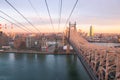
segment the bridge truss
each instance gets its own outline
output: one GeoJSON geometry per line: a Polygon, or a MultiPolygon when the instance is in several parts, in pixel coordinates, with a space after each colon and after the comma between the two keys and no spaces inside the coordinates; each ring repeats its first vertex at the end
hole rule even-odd
{"type": "Polygon", "coordinates": [[[91,44],[88,42],[77,33],[76,26],[70,26],[66,33],[66,37],[69,33],[69,41],[70,43],[77,52],[79,56],[79,54],[80,54],[83,60],[82,61],[86,63],[87,63],[87,68],[89,68],[89,70],[93,70],[92,71],[95,75],[97,79],[98,80],[120,80],[120,49],[113,48],[103,47],[98,46],[91,44]]]}

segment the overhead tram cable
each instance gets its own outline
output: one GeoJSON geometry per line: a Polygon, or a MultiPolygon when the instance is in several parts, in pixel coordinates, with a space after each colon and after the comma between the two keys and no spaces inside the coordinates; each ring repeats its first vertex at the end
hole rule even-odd
{"type": "Polygon", "coordinates": [[[32,0],[28,0],[29,3],[32,8],[36,14],[40,19],[41,20],[40,16],[39,15],[39,14],[36,9],[33,5],[31,1],[32,0]]]}
{"type": "MultiPolygon", "coordinates": [[[[43,23],[45,22],[41,19],[41,18],[35,7],[33,5],[31,1],[32,0],[28,0],[29,3],[32,8],[38,17],[38,18],[43,21],[40,21],[43,23]]],[[[49,31],[50,31],[50,30],[49,29],[49,31]]]]}
{"type": "Polygon", "coordinates": [[[22,27],[16,24],[5,18],[1,16],[0,17],[1,18],[9,22],[9,23],[13,24],[19,28],[29,33],[29,31],[28,31],[22,27]]]}
{"type": "Polygon", "coordinates": [[[7,1],[9,0],[5,0],[14,10],[26,20],[29,24],[39,32],[40,32],[28,19],[21,13],[9,2],[7,1]]]}
{"type": "Polygon", "coordinates": [[[0,10],[0,12],[10,18],[10,19],[14,21],[28,30],[32,32],[34,32],[28,28],[13,18],[4,12],[0,10]]]}
{"type": "Polygon", "coordinates": [[[45,1],[46,7],[49,15],[51,26],[52,24],[53,29],[54,33],[55,31],[52,19],[50,13],[48,5],[46,0],[45,1]]]}
{"type": "Polygon", "coordinates": [[[59,0],[60,4],[59,14],[58,27],[58,33],[59,31],[61,22],[61,18],[62,8],[62,0],[59,0]]]}
{"type": "MultiPolygon", "coordinates": [[[[59,14],[58,19],[58,33],[59,33],[60,26],[61,22],[61,18],[62,8],[62,0],[59,0],[59,3],[58,6],[59,4],[58,8],[59,9],[58,12],[59,10],[58,16],[59,14]]],[[[58,34],[57,33],[56,38],[56,44],[57,42],[57,38],[58,34]]]]}
{"type": "Polygon", "coordinates": [[[76,1],[73,7],[69,16],[66,21],[64,28],[64,30],[66,26],[71,17],[72,14],[78,2],[78,0],[76,0],[76,1]]]}

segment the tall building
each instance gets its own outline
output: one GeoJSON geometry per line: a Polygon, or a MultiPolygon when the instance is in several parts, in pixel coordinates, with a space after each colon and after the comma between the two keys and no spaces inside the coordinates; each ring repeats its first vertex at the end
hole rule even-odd
{"type": "Polygon", "coordinates": [[[16,36],[14,40],[14,48],[17,49],[25,49],[26,47],[25,41],[25,37],[20,36],[16,36]]]}
{"type": "Polygon", "coordinates": [[[118,37],[118,41],[120,44],[120,37],[118,37]]]}
{"type": "Polygon", "coordinates": [[[91,37],[94,36],[93,27],[94,26],[90,26],[90,33],[89,33],[91,37]]]}
{"type": "Polygon", "coordinates": [[[9,42],[8,36],[5,35],[7,34],[2,33],[2,35],[0,35],[0,48],[2,48],[2,46],[8,46],[8,40],[9,42]]]}
{"type": "Polygon", "coordinates": [[[0,35],[2,35],[2,25],[0,23],[0,35]]]}
{"type": "Polygon", "coordinates": [[[30,35],[26,37],[26,46],[27,48],[31,48],[34,47],[35,43],[35,39],[33,35],[30,35]]]}
{"type": "Polygon", "coordinates": [[[43,36],[41,39],[41,43],[40,41],[41,47],[41,51],[47,51],[47,47],[48,47],[47,43],[47,39],[43,36]]]}

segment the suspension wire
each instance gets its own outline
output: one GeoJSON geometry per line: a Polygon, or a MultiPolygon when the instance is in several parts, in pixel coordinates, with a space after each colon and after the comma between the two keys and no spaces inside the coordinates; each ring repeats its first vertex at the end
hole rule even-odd
{"type": "Polygon", "coordinates": [[[21,13],[9,2],[6,0],[5,0],[14,10],[26,20],[29,24],[39,32],[40,32],[28,19],[21,13]]]}
{"type": "MultiPolygon", "coordinates": [[[[41,21],[41,18],[35,7],[33,5],[31,1],[32,0],[28,0],[29,3],[32,8],[36,14],[39,18],[41,21]]],[[[44,22],[43,19],[41,22],[45,23],[44,22]]],[[[49,29],[49,31],[50,31],[50,30],[49,29]]]]}
{"type": "Polygon", "coordinates": [[[13,18],[4,12],[0,10],[0,12],[10,18],[10,19],[14,21],[28,30],[32,32],[34,32],[28,28],[13,18]]]}
{"type": "Polygon", "coordinates": [[[62,0],[59,0],[60,4],[59,16],[58,25],[58,33],[59,31],[61,22],[61,18],[62,8],[62,0]]]}
{"type": "Polygon", "coordinates": [[[50,13],[48,5],[46,0],[45,1],[46,7],[49,15],[51,26],[52,24],[53,29],[54,33],[55,31],[52,19],[50,13]]]}
{"type": "Polygon", "coordinates": [[[13,24],[19,28],[27,32],[30,32],[28,31],[22,27],[16,24],[5,18],[1,16],[0,17],[1,18],[7,21],[12,24],[13,24]]]}
{"type": "Polygon", "coordinates": [[[64,30],[66,26],[71,17],[72,14],[78,2],[78,0],[76,0],[76,1],[73,7],[69,16],[66,21],[64,28],[64,30]]]}
{"type": "Polygon", "coordinates": [[[32,8],[36,14],[40,19],[41,20],[40,16],[39,15],[39,14],[36,9],[33,5],[31,1],[32,0],[28,0],[29,3],[32,8]]]}

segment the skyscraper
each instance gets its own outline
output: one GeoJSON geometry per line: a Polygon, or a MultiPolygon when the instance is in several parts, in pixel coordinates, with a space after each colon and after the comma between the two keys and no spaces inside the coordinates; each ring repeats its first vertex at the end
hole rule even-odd
{"type": "Polygon", "coordinates": [[[93,27],[91,24],[90,29],[90,33],[89,33],[91,37],[94,36],[93,27]]]}

